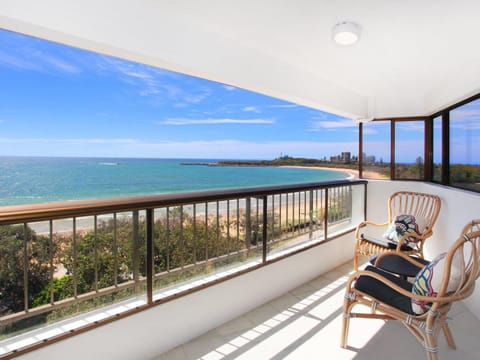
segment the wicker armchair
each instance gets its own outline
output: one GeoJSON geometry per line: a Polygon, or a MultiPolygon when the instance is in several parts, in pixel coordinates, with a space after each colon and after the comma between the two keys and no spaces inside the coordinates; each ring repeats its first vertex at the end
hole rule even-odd
{"type": "Polygon", "coordinates": [[[401,278],[371,266],[350,276],[347,282],[343,310],[343,319],[341,339],[341,347],[347,347],[348,328],[350,319],[355,317],[394,320],[400,320],[425,348],[428,360],[436,360],[438,349],[438,335],[442,329],[449,346],[455,350],[456,346],[446,319],[453,302],[464,299],[473,293],[475,282],[479,275],[480,230],[461,235],[450,248],[447,253],[433,260],[418,273],[413,284],[401,278]],[[371,312],[354,313],[353,308],[360,304],[369,307],[371,312]],[[419,291],[423,285],[431,287],[425,291],[419,291]],[[419,305],[424,312],[418,310],[419,305]]]}
{"type": "Polygon", "coordinates": [[[437,219],[441,205],[441,199],[436,195],[414,192],[401,191],[391,195],[388,201],[388,220],[383,223],[376,223],[369,221],[363,221],[357,226],[355,234],[356,241],[354,255],[354,271],[358,270],[359,260],[359,256],[372,256],[383,252],[392,251],[401,251],[407,254],[416,254],[423,259],[423,251],[424,241],[433,234],[432,230],[433,226],[437,219]],[[379,230],[388,231],[388,229],[395,230],[395,225],[400,216],[407,219],[416,226],[416,231],[408,231],[402,236],[398,236],[394,239],[388,239],[378,235],[379,230]],[[377,236],[369,235],[376,230],[377,236]],[[415,221],[420,224],[418,227],[415,221]]]}

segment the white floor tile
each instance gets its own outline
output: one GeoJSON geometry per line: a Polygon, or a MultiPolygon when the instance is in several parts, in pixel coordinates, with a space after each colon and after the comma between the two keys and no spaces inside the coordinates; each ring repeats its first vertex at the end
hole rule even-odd
{"type": "MultiPolygon", "coordinates": [[[[339,347],[344,289],[348,273],[352,271],[351,264],[347,263],[329,273],[325,274],[258,308],[188,343],[162,355],[154,360],[229,360],[236,359],[249,360],[268,359],[275,360],[286,359],[290,360],[329,359],[362,360],[381,359],[398,360],[427,358],[423,348],[400,322],[366,319],[351,319],[348,344],[348,349],[343,349],[339,347]]],[[[464,359],[469,360],[480,359],[480,321],[461,303],[456,303],[451,312],[453,319],[450,324],[458,350],[449,349],[441,334],[439,342],[439,358],[443,360],[464,359]]]]}

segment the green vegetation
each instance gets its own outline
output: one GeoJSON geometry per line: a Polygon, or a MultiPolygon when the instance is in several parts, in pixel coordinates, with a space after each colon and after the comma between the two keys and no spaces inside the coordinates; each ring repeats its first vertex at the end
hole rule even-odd
{"type": "Polygon", "coordinates": [[[25,235],[23,225],[16,225],[14,226],[0,226],[0,316],[7,314],[24,310],[25,296],[24,276],[25,260],[28,265],[27,269],[28,275],[28,305],[32,306],[35,300],[41,293],[45,284],[49,283],[50,273],[49,268],[50,256],[53,256],[57,249],[54,249],[50,246],[48,237],[38,236],[27,226],[25,235]],[[27,239],[26,243],[23,238],[27,239]]]}
{"type": "Polygon", "coordinates": [[[450,167],[450,182],[452,185],[460,187],[477,191],[480,191],[480,166],[476,165],[460,164],[451,164],[450,167]]]}
{"type": "MultiPolygon", "coordinates": [[[[292,166],[313,167],[342,168],[358,170],[358,162],[356,157],[352,157],[347,163],[341,160],[329,161],[325,159],[298,158],[285,156],[273,160],[231,161],[223,161],[208,165],[221,166],[292,166]]],[[[468,189],[480,191],[480,166],[476,165],[460,164],[452,164],[450,167],[450,184],[456,186],[468,189]]],[[[425,165],[422,157],[418,156],[414,164],[395,163],[395,179],[402,179],[423,180],[425,176],[425,165]]],[[[378,174],[380,178],[390,178],[390,163],[371,161],[373,162],[363,164],[364,176],[368,178],[367,172],[378,174]]],[[[434,180],[439,181],[440,165],[434,165],[435,169],[434,174],[434,180]]],[[[339,160],[339,157],[334,158],[339,160]]]]}
{"type": "Polygon", "coordinates": [[[358,169],[356,158],[352,158],[352,160],[347,163],[343,162],[332,162],[325,159],[300,158],[284,156],[271,160],[257,160],[227,161],[221,161],[212,165],[219,166],[296,166],[321,167],[344,168],[358,169]]]}

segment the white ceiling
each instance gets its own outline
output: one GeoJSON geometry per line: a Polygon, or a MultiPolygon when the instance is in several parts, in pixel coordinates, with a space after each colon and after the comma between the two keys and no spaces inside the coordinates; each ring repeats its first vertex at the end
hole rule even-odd
{"type": "Polygon", "coordinates": [[[480,92],[480,0],[202,0],[0,0],[0,27],[27,34],[232,85],[354,118],[374,116],[378,118],[429,115],[440,109],[480,92]],[[345,20],[357,22],[362,28],[361,40],[353,46],[343,47],[332,42],[331,34],[334,24],[345,20]]]}

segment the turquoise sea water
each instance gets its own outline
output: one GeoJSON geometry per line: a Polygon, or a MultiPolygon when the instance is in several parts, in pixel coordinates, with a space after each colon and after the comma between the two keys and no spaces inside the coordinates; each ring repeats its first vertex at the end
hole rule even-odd
{"type": "Polygon", "coordinates": [[[35,157],[0,157],[0,206],[18,204],[39,203],[55,201],[117,197],[204,190],[253,187],[346,179],[347,174],[334,171],[311,169],[266,167],[221,167],[180,165],[184,162],[197,162],[202,163],[219,161],[208,159],[201,160],[181,159],[134,159],[112,158],[57,158],[35,157]]]}

